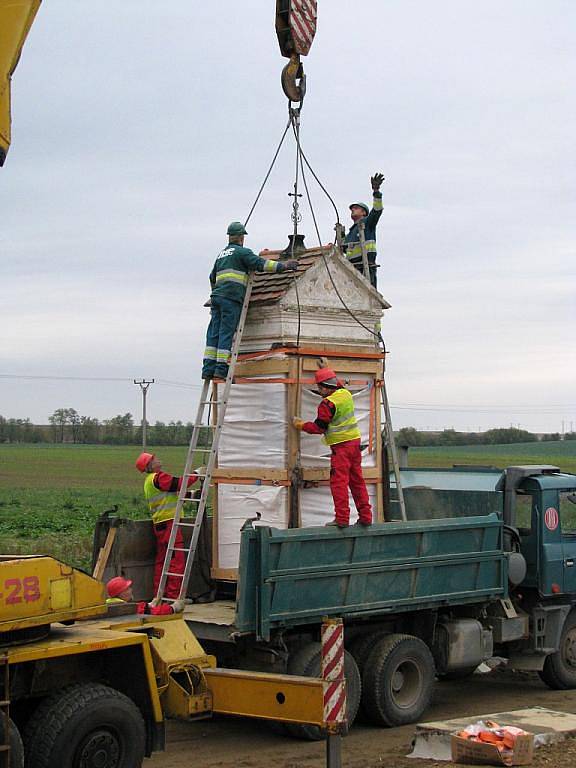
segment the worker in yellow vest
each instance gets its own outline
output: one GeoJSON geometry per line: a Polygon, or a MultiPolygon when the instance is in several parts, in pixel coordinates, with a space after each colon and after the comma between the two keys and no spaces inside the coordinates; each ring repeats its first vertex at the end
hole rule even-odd
{"type": "Polygon", "coordinates": [[[325,367],[316,371],[315,378],[319,392],[323,398],[318,407],[317,417],[314,422],[306,422],[298,417],[293,417],[293,427],[311,434],[322,434],[324,440],[331,448],[330,486],[335,508],[335,519],[326,525],[342,528],[347,527],[350,519],[349,496],[349,488],[359,515],[358,524],[368,526],[372,524],[372,511],[366,486],[362,473],[360,440],[361,434],[355,417],[353,397],[349,391],[343,387],[333,370],[325,367]]]}
{"type": "MultiPolygon", "coordinates": [[[[176,477],[162,471],[162,462],[153,454],[142,452],[136,462],[136,468],[141,472],[146,474],[144,482],[144,493],[150,509],[154,526],[154,534],[156,538],[156,553],[154,575],[154,594],[158,590],[175,514],[179,492],[182,484],[182,478],[176,477]]],[[[185,564],[184,542],[181,531],[178,529],[174,545],[176,549],[173,553],[169,568],[170,573],[175,575],[168,576],[164,592],[166,598],[175,599],[179,597],[181,582],[180,574],[184,574],[185,564]]],[[[194,484],[198,479],[198,474],[192,474],[187,480],[188,487],[194,484]]]]}

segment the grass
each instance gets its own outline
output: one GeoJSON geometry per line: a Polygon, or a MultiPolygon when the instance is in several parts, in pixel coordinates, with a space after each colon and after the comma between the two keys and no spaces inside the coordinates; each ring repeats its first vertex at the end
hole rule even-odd
{"type": "Polygon", "coordinates": [[[411,467],[450,467],[455,464],[491,465],[502,468],[516,464],[550,464],[558,466],[562,471],[576,473],[576,441],[558,441],[554,442],[543,442],[503,445],[445,446],[446,447],[411,448],[409,452],[409,461],[411,467]]]}
{"type": "MultiPolygon", "coordinates": [[[[0,551],[16,554],[51,554],[77,566],[87,568],[91,557],[93,526],[100,513],[117,505],[119,516],[146,519],[149,515],[142,491],[142,478],[133,465],[139,451],[135,446],[13,445],[1,444],[0,449],[0,551]]],[[[576,441],[495,446],[455,446],[410,449],[410,465],[447,467],[457,464],[492,465],[502,467],[513,464],[541,463],[558,465],[562,470],[576,473],[576,441]]],[[[162,447],[149,449],[158,453],[166,470],[175,474],[181,474],[186,454],[186,447],[162,447]]]]}

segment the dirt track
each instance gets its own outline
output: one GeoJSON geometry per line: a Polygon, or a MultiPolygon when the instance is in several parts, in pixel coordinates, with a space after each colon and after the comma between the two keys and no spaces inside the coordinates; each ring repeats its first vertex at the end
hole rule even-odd
{"type": "MultiPolygon", "coordinates": [[[[275,734],[267,725],[245,720],[221,719],[196,723],[170,723],[168,730],[168,751],[145,763],[155,768],[181,768],[192,766],[210,768],[325,768],[324,744],[296,741],[275,734]]],[[[490,675],[476,675],[465,682],[437,684],[435,699],[425,719],[433,720],[488,713],[537,706],[576,714],[576,691],[558,692],[549,690],[536,675],[495,672],[490,675]]],[[[414,731],[413,726],[384,730],[356,723],[351,733],[343,742],[343,765],[347,768],[413,768],[451,765],[429,761],[406,759],[414,731]]],[[[536,750],[533,766],[572,768],[576,765],[576,739],[563,744],[536,750]]]]}

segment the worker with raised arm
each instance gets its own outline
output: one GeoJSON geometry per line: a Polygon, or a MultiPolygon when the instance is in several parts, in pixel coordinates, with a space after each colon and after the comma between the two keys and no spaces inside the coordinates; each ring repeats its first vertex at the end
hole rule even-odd
{"type": "Polygon", "coordinates": [[[335,518],[326,525],[342,528],[347,527],[350,519],[349,488],[359,515],[358,524],[368,526],[372,524],[372,511],[366,486],[362,473],[361,464],[362,460],[360,442],[361,434],[356,421],[352,394],[341,383],[332,369],[324,367],[316,371],[315,378],[319,393],[323,398],[318,406],[317,417],[314,422],[306,422],[298,417],[293,417],[293,427],[311,434],[320,434],[331,450],[330,486],[334,504],[335,518]]]}
{"type": "MultiPolygon", "coordinates": [[[[176,477],[162,471],[162,463],[154,454],[142,452],[136,462],[136,468],[146,475],[144,482],[144,494],[151,512],[156,542],[156,552],[153,587],[155,595],[158,589],[176,510],[178,496],[182,483],[182,478],[176,477]]],[[[178,529],[174,544],[175,550],[172,555],[169,570],[172,575],[167,577],[164,593],[165,598],[178,599],[182,580],[179,575],[184,573],[186,561],[185,553],[181,550],[184,546],[182,534],[178,529]]],[[[195,472],[187,480],[187,487],[192,486],[199,478],[195,472]]]]}
{"type": "MultiPolygon", "coordinates": [[[[107,604],[128,603],[134,602],[132,586],[133,581],[122,576],[117,576],[110,579],[106,585],[108,597],[106,601],[107,604]]],[[[170,605],[163,603],[156,605],[143,601],[136,602],[136,612],[139,614],[154,615],[168,615],[183,612],[185,605],[184,600],[176,600],[170,605]]]]}
{"type": "Polygon", "coordinates": [[[371,210],[367,204],[362,202],[354,202],[349,205],[353,224],[345,238],[344,243],[347,257],[358,271],[363,272],[363,262],[359,226],[360,222],[364,222],[364,234],[370,274],[370,284],[377,289],[377,271],[376,258],[377,254],[376,243],[376,227],[383,210],[381,187],[384,177],[381,173],[375,173],[371,178],[371,184],[373,192],[373,201],[371,210]]]}
{"type": "Polygon", "coordinates": [[[233,338],[240,318],[250,272],[255,271],[272,273],[298,269],[297,260],[281,261],[261,258],[248,248],[243,247],[246,230],[242,223],[235,221],[228,226],[227,231],[229,241],[227,247],[219,253],[210,275],[211,293],[211,320],[207,331],[202,373],[202,379],[226,378],[228,370],[233,338]]]}

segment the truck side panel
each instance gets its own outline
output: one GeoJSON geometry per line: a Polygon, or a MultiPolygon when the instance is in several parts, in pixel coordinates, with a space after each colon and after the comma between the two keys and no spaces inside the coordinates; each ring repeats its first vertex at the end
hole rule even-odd
{"type": "Polygon", "coordinates": [[[496,514],[465,518],[378,524],[367,530],[354,526],[344,530],[324,529],[303,529],[279,530],[263,527],[245,530],[242,535],[236,621],[237,631],[254,633],[261,639],[268,640],[272,629],[319,622],[323,616],[337,615],[345,617],[383,614],[393,611],[422,610],[440,606],[482,601],[507,595],[506,561],[502,548],[502,524],[496,514]]]}

